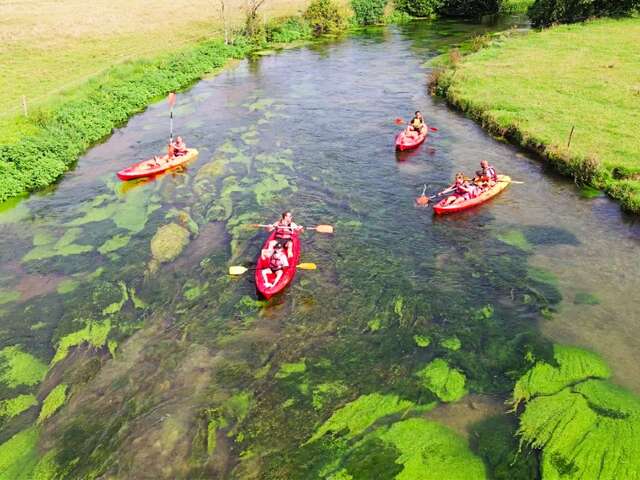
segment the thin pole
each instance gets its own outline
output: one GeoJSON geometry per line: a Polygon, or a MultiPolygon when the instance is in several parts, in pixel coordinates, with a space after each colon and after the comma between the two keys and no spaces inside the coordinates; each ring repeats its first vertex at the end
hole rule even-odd
{"type": "Polygon", "coordinates": [[[22,97],[22,102],[23,106],[24,116],[27,117],[28,115],[27,102],[26,97],[24,94],[22,97]]]}
{"type": "Polygon", "coordinates": [[[567,149],[568,148],[570,147],[571,139],[572,141],[572,136],[574,132],[575,126],[572,126],[572,129],[571,129],[567,145],[567,149]]]}
{"type": "Polygon", "coordinates": [[[173,108],[171,108],[170,113],[170,143],[172,143],[173,139],[173,108]]]}

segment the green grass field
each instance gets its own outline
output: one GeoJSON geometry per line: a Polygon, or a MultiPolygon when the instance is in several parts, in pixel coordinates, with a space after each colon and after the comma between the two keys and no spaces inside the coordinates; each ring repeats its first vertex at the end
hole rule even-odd
{"type": "Polygon", "coordinates": [[[465,57],[443,76],[440,82],[451,102],[481,121],[491,129],[541,153],[551,159],[565,173],[576,174],[587,159],[601,167],[592,184],[604,189],[628,210],[640,213],[640,17],[618,20],[609,19],[556,27],[547,30],[493,40],[484,48],[465,57]],[[566,147],[572,127],[574,131],[570,147],[566,147]]]}
{"type": "MultiPolygon", "coordinates": [[[[84,86],[89,80],[98,78],[115,65],[142,59],[152,59],[164,54],[183,50],[206,39],[222,37],[222,18],[220,14],[220,0],[148,0],[144,2],[130,2],[126,0],[98,0],[91,2],[80,0],[65,0],[61,2],[48,2],[44,0],[17,0],[4,3],[0,8],[2,15],[0,34],[0,62],[3,74],[0,78],[0,144],[12,143],[37,129],[37,120],[42,110],[50,110],[76,96],[78,88],[84,86]],[[22,96],[26,97],[29,118],[23,115],[22,96]]],[[[306,8],[308,0],[269,0],[260,10],[265,19],[286,15],[295,15],[306,8]]],[[[241,27],[245,14],[246,4],[245,0],[225,0],[225,15],[230,27],[241,27]]]]}

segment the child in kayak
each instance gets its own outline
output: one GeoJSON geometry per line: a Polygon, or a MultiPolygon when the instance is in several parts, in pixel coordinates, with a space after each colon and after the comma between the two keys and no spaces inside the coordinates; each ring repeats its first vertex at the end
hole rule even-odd
{"type": "Polygon", "coordinates": [[[488,161],[484,160],[480,161],[481,170],[476,171],[476,176],[474,179],[474,183],[479,186],[483,188],[487,188],[493,186],[497,182],[498,178],[496,170],[493,166],[489,165],[488,161]]]}
{"type": "Polygon", "coordinates": [[[416,111],[412,120],[410,121],[405,133],[406,136],[414,138],[419,136],[423,131],[426,127],[425,122],[424,124],[424,119],[420,111],[416,111]]]}
{"type": "MultiPolygon", "coordinates": [[[[284,267],[286,269],[289,265],[287,257],[284,252],[282,243],[278,242],[274,245],[273,252],[270,254],[268,267],[263,268],[261,272],[265,287],[270,288],[276,285],[282,276],[284,267]],[[273,283],[270,283],[266,277],[271,274],[276,274],[273,283]]],[[[268,249],[264,249],[262,253],[263,256],[268,253],[268,249]]]]}
{"type": "Polygon", "coordinates": [[[269,227],[269,231],[276,231],[275,240],[270,243],[275,244],[276,241],[282,243],[287,250],[287,254],[290,259],[293,255],[293,246],[292,237],[295,232],[302,231],[303,227],[296,224],[292,221],[292,215],[290,211],[285,211],[279,220],[269,227]]]}
{"type": "Polygon", "coordinates": [[[477,196],[481,191],[481,189],[472,183],[466,180],[462,171],[455,174],[455,181],[451,186],[441,192],[440,195],[452,193],[445,201],[443,206],[447,206],[459,202],[471,199],[477,196]]]}

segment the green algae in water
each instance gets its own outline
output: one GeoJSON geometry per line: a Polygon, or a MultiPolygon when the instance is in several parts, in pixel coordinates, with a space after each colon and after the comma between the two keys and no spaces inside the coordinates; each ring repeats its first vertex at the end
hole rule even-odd
{"type": "Polygon", "coordinates": [[[496,238],[503,242],[526,252],[529,252],[533,250],[533,246],[529,242],[521,230],[513,229],[497,235],[496,238]]]}
{"type": "Polygon", "coordinates": [[[396,447],[401,454],[396,461],[404,466],[403,470],[395,476],[395,480],[414,480],[418,479],[451,480],[479,480],[487,478],[483,461],[472,453],[464,439],[449,429],[437,423],[415,418],[394,423],[387,429],[377,434],[378,438],[396,447]]]}
{"type": "Polygon", "coordinates": [[[129,298],[127,288],[125,282],[118,282],[120,287],[121,297],[119,300],[112,303],[105,307],[102,311],[103,315],[115,314],[120,311],[129,298]]]}
{"type": "Polygon", "coordinates": [[[50,363],[50,368],[52,367],[67,356],[71,348],[86,342],[97,348],[104,346],[111,328],[111,321],[108,319],[102,322],[94,322],[90,321],[83,329],[69,334],[61,338],[58,343],[56,352],[50,363]]]}
{"type": "Polygon", "coordinates": [[[22,394],[10,399],[0,401],[0,417],[4,417],[8,419],[12,418],[32,407],[38,404],[38,402],[35,396],[31,394],[22,394]]]}
{"type": "Polygon", "coordinates": [[[151,241],[151,251],[154,259],[161,263],[169,262],[177,258],[189,242],[190,234],[188,230],[174,223],[160,227],[154,236],[151,241]]]}
{"type": "Polygon", "coordinates": [[[36,446],[39,438],[39,431],[37,427],[33,426],[16,434],[0,446],[0,480],[36,480],[31,474],[38,461],[38,458],[36,446]]]}
{"type": "Polygon", "coordinates": [[[204,294],[208,287],[209,283],[200,284],[194,281],[190,280],[184,285],[183,295],[186,300],[192,301],[198,298],[204,294]]]}
{"type": "Polygon", "coordinates": [[[535,395],[550,395],[558,392],[567,386],[581,380],[588,378],[608,378],[611,374],[610,369],[600,357],[596,354],[579,348],[559,345],[554,345],[554,357],[557,367],[543,361],[539,362],[516,382],[513,393],[513,401],[516,407],[522,401],[526,401],[535,395]]]}
{"type": "Polygon", "coordinates": [[[67,279],[58,284],[58,285],[56,289],[57,293],[62,294],[60,295],[64,294],[69,293],[75,290],[80,284],[80,282],[73,279],[67,279]]]}
{"type": "Polygon", "coordinates": [[[42,406],[37,422],[39,425],[56,413],[58,409],[63,406],[67,398],[67,389],[69,387],[65,384],[59,384],[54,388],[44,400],[42,406]]]}
{"type": "Polygon", "coordinates": [[[7,290],[0,290],[0,305],[10,303],[19,299],[21,295],[20,292],[7,290]]]}
{"type": "Polygon", "coordinates": [[[348,390],[348,386],[338,380],[334,382],[330,382],[319,384],[312,389],[312,405],[314,409],[321,410],[328,401],[332,401],[341,398],[348,390]]]}
{"type": "Polygon", "coordinates": [[[422,335],[414,335],[413,339],[417,346],[424,348],[428,347],[430,345],[431,341],[429,337],[422,335]]]}
{"type": "Polygon", "coordinates": [[[441,400],[445,402],[455,402],[463,397],[468,393],[465,387],[466,377],[462,372],[450,367],[444,359],[435,359],[424,367],[423,369],[416,374],[419,378],[423,386],[434,393],[441,400]]]}
{"type": "Polygon", "coordinates": [[[0,381],[4,383],[10,388],[14,388],[21,385],[30,386],[40,383],[44,377],[47,371],[46,365],[32,355],[22,351],[18,345],[6,347],[0,351],[0,381]]]}
{"type": "Polygon", "coordinates": [[[346,438],[352,438],[360,434],[372,425],[378,420],[386,416],[409,410],[414,404],[410,401],[401,399],[396,395],[385,395],[374,393],[373,394],[365,395],[347,404],[343,407],[335,412],[312,436],[307,443],[313,442],[319,439],[327,433],[331,432],[336,433],[347,430],[346,438]]]}
{"type": "Polygon", "coordinates": [[[135,308],[139,309],[143,309],[147,307],[148,305],[145,301],[138,297],[135,288],[131,287],[129,291],[130,291],[130,297],[133,303],[135,308]]]}
{"type": "Polygon", "coordinates": [[[258,183],[254,188],[257,203],[261,206],[265,206],[276,198],[278,193],[289,188],[294,191],[298,190],[290,186],[287,175],[275,173],[272,176],[265,178],[258,183]]]}
{"type": "MultiPolygon", "coordinates": [[[[54,244],[44,244],[36,246],[23,257],[22,261],[40,260],[58,256],[65,256],[81,254],[93,251],[94,247],[90,245],[82,245],[74,243],[81,234],[82,230],[78,228],[72,228],[65,231],[62,237],[54,244]]],[[[45,241],[41,237],[38,241],[45,241]]]]}
{"type": "Polygon", "coordinates": [[[459,351],[462,345],[460,340],[455,336],[444,339],[440,343],[440,345],[445,348],[454,351],[459,351]]]}
{"type": "Polygon", "coordinates": [[[533,267],[529,267],[528,272],[528,276],[533,280],[542,283],[551,284],[549,285],[557,286],[559,282],[556,276],[552,273],[546,270],[533,267]]]}
{"type": "Polygon", "coordinates": [[[285,363],[281,365],[279,371],[275,374],[275,378],[280,379],[287,378],[292,375],[303,373],[306,371],[306,365],[304,359],[299,362],[293,363],[285,363]]]}
{"type": "Polygon", "coordinates": [[[593,294],[586,292],[579,292],[575,294],[574,300],[574,304],[579,305],[597,305],[601,303],[598,297],[593,294]]]}
{"type": "Polygon", "coordinates": [[[542,449],[542,478],[590,479],[594,478],[609,480],[640,478],[640,444],[637,440],[640,435],[640,403],[637,397],[605,381],[597,380],[588,380],[549,396],[538,396],[529,401],[524,412],[521,416],[519,432],[523,440],[535,448],[542,449]]]}
{"type": "Polygon", "coordinates": [[[124,247],[130,242],[131,236],[118,234],[106,241],[98,248],[98,252],[104,255],[118,250],[124,247]]]}

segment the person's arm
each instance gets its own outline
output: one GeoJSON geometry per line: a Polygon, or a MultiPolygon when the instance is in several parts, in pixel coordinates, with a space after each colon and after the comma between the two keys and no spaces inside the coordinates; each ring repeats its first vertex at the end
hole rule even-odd
{"type": "Polygon", "coordinates": [[[289,265],[288,260],[286,255],[282,255],[283,259],[283,268],[285,268],[289,267],[289,265]]]}

